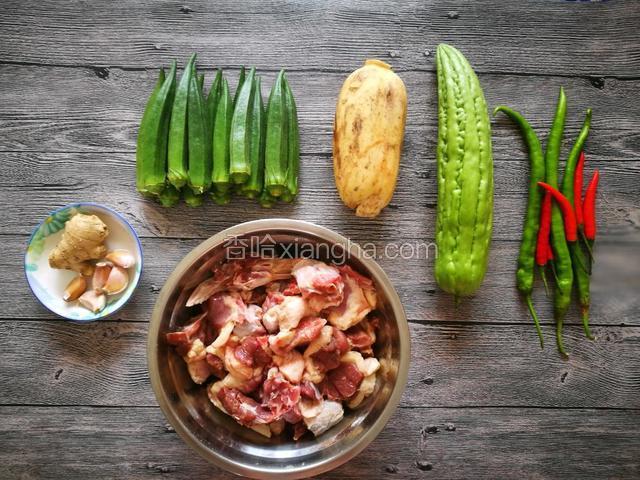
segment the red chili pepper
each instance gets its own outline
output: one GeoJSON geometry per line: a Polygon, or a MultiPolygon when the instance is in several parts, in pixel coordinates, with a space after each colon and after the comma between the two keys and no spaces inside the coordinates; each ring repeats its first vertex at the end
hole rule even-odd
{"type": "Polygon", "coordinates": [[[578,227],[582,227],[584,222],[583,215],[582,199],[583,177],[583,173],[585,160],[585,156],[583,151],[581,151],[575,171],[574,178],[574,208],[578,227]]]}
{"type": "Polygon", "coordinates": [[[549,259],[549,250],[551,250],[549,239],[551,224],[551,204],[552,199],[550,194],[545,193],[541,207],[540,225],[538,232],[536,248],[536,261],[537,265],[542,266],[546,265],[546,264],[549,259]]]}
{"type": "Polygon", "coordinates": [[[563,214],[564,220],[565,233],[567,241],[572,242],[577,241],[577,228],[575,212],[570,202],[561,192],[544,182],[538,182],[538,184],[553,196],[563,214]]]}
{"type": "Polygon", "coordinates": [[[547,260],[550,261],[554,259],[553,249],[552,248],[549,241],[548,245],[547,252],[547,260]]]}
{"type": "Polygon", "coordinates": [[[583,209],[584,223],[584,231],[585,235],[588,240],[595,240],[596,232],[596,216],[595,205],[598,182],[599,182],[599,171],[595,170],[585,193],[583,209]]]}

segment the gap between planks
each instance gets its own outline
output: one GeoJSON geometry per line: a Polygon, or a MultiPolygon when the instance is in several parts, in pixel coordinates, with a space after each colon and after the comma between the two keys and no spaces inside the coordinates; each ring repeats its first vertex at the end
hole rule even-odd
{"type": "MultiPolygon", "coordinates": [[[[640,76],[632,75],[610,75],[606,74],[600,75],[575,74],[546,72],[540,73],[513,72],[496,70],[483,70],[475,67],[474,72],[480,75],[487,75],[552,78],[566,78],[590,80],[594,78],[612,79],[619,81],[633,81],[640,80],[640,76]]],[[[99,68],[125,71],[129,72],[154,71],[168,66],[164,65],[141,67],[131,67],[119,65],[95,64],[64,64],[0,60],[0,66],[5,65],[50,68],[87,69],[94,70],[99,68]]],[[[335,69],[325,68],[289,68],[286,72],[301,73],[313,73],[350,74],[351,70],[339,68],[335,69]]],[[[233,72],[239,72],[240,68],[236,66],[220,65],[216,67],[203,66],[197,69],[203,72],[214,72],[218,69],[233,72]]],[[[395,73],[436,73],[436,68],[414,68],[408,69],[394,68],[395,73]]],[[[260,72],[278,73],[281,69],[260,68],[260,72]]]]}

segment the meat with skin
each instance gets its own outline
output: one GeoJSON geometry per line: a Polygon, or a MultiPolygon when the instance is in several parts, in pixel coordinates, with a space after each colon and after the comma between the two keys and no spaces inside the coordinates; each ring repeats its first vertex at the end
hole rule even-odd
{"type": "Polygon", "coordinates": [[[370,280],[349,268],[343,268],[341,273],[344,284],[343,299],[341,303],[336,307],[329,309],[327,318],[329,323],[341,330],[346,330],[364,319],[375,307],[376,303],[375,294],[375,290],[370,280]]]}
{"type": "Polygon", "coordinates": [[[332,327],[332,337],[328,344],[312,355],[311,356],[318,367],[325,372],[337,368],[340,364],[340,359],[344,353],[348,352],[349,346],[346,335],[341,331],[334,327],[332,327]]]}
{"type": "Polygon", "coordinates": [[[228,262],[214,268],[212,277],[199,284],[191,294],[186,303],[187,307],[200,304],[208,300],[211,296],[228,288],[236,272],[240,268],[240,264],[236,262],[228,262]]]}
{"type": "Polygon", "coordinates": [[[316,416],[309,418],[304,418],[304,422],[309,430],[317,437],[342,420],[344,413],[341,403],[329,400],[323,402],[321,410],[316,416]]]}
{"type": "Polygon", "coordinates": [[[302,398],[315,401],[318,401],[322,399],[322,396],[314,383],[307,381],[303,381],[300,386],[302,398]]]}
{"type": "Polygon", "coordinates": [[[273,421],[274,417],[271,411],[251,398],[245,395],[235,388],[222,387],[218,393],[217,397],[227,413],[240,423],[246,426],[250,426],[255,423],[260,424],[266,424],[273,421]]]}
{"type": "Polygon", "coordinates": [[[272,412],[274,421],[281,418],[298,404],[300,397],[300,387],[292,384],[283,377],[276,367],[269,370],[266,380],[263,382],[261,398],[264,405],[272,412]]]}
{"type": "Polygon", "coordinates": [[[235,352],[237,345],[230,343],[225,346],[224,353],[224,364],[227,371],[235,377],[246,380],[254,377],[257,373],[252,366],[249,366],[244,363],[236,356],[235,352]]]}
{"type": "Polygon", "coordinates": [[[182,356],[188,352],[194,340],[198,339],[204,344],[210,343],[213,333],[207,321],[207,314],[204,313],[194,318],[193,318],[191,323],[182,328],[182,330],[175,332],[170,332],[166,334],[166,341],[171,345],[175,346],[178,354],[182,356]]]}
{"type": "Polygon", "coordinates": [[[285,296],[281,302],[264,311],[263,318],[263,323],[270,331],[276,323],[280,330],[291,330],[296,328],[301,319],[310,313],[305,300],[300,296],[285,296]]]}
{"type": "Polygon", "coordinates": [[[251,304],[246,306],[243,318],[240,322],[236,324],[233,333],[240,338],[243,338],[249,336],[257,336],[266,334],[266,331],[262,323],[262,314],[263,316],[262,308],[257,305],[251,304]]]}
{"type": "Polygon", "coordinates": [[[291,278],[289,282],[286,286],[282,291],[282,294],[286,296],[295,295],[301,295],[301,292],[297,284],[297,282],[295,278],[291,278]]]}
{"type": "Polygon", "coordinates": [[[221,379],[227,374],[224,368],[224,364],[223,360],[216,356],[208,352],[205,357],[206,362],[209,366],[211,374],[212,374],[221,379]]]}
{"type": "Polygon", "coordinates": [[[244,322],[247,308],[239,294],[236,292],[222,292],[212,296],[208,301],[208,313],[209,321],[214,327],[219,329],[229,322],[232,322],[237,325],[244,322]]]}
{"type": "Polygon", "coordinates": [[[268,337],[264,336],[259,337],[253,336],[243,338],[239,345],[235,347],[234,354],[238,361],[249,367],[255,367],[266,366],[272,362],[272,355],[269,349],[268,342],[268,337]]]}
{"type": "Polygon", "coordinates": [[[245,261],[244,265],[235,275],[232,282],[232,288],[236,288],[246,290],[251,290],[274,281],[285,280],[291,277],[292,269],[298,260],[296,259],[287,259],[277,258],[269,259],[257,258],[245,261]]]}
{"type": "MultiPolygon", "coordinates": [[[[373,351],[372,347],[376,340],[376,335],[374,325],[374,323],[366,319],[365,319],[345,331],[351,349],[358,350],[364,355],[373,355],[373,351]]],[[[377,326],[377,318],[375,323],[377,326]]]]}
{"type": "Polygon", "coordinates": [[[273,357],[273,361],[278,367],[280,371],[287,380],[293,383],[299,383],[301,382],[305,366],[304,358],[298,351],[294,349],[281,356],[277,355],[273,357]]]}
{"type": "Polygon", "coordinates": [[[348,399],[355,394],[364,376],[354,363],[341,363],[338,367],[328,372],[320,387],[322,393],[327,399],[339,401],[348,399]]]}
{"type": "Polygon", "coordinates": [[[191,347],[183,358],[187,364],[187,369],[192,380],[197,384],[202,384],[208,379],[212,372],[212,370],[206,359],[206,353],[204,345],[200,339],[195,339],[191,345],[191,347]]]}
{"type": "Polygon", "coordinates": [[[294,330],[292,334],[276,335],[270,341],[271,347],[276,354],[283,355],[295,348],[309,344],[319,336],[323,327],[326,323],[326,320],[319,317],[313,317],[309,316],[303,318],[294,330]]]}
{"type": "Polygon", "coordinates": [[[342,276],[337,268],[320,261],[307,259],[303,259],[296,264],[292,271],[298,287],[303,297],[307,302],[311,310],[316,313],[329,307],[338,305],[342,302],[344,286],[342,276]]]}

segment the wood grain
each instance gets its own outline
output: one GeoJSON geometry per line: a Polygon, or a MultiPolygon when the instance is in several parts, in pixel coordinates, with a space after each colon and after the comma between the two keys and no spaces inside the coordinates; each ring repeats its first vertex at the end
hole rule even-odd
{"type": "MultiPolygon", "coordinates": [[[[89,68],[65,68],[7,65],[0,65],[0,102],[3,106],[0,116],[0,150],[69,151],[134,151],[137,126],[157,76],[157,70],[133,71],[111,68],[107,77],[89,68]],[[56,88],[51,87],[51,78],[55,78],[56,88]]],[[[536,77],[508,74],[479,74],[490,109],[503,103],[520,110],[537,130],[544,142],[553,117],[554,104],[560,87],[564,88],[568,96],[567,145],[575,138],[587,107],[593,108],[592,132],[587,149],[612,147],[621,142],[638,157],[637,133],[640,123],[635,103],[629,101],[640,88],[640,80],[607,79],[602,85],[583,78],[552,77],[536,77]],[[615,132],[622,141],[618,142],[610,138],[615,132]]],[[[303,153],[330,154],[332,125],[337,95],[347,74],[332,72],[303,72],[289,71],[288,77],[296,96],[301,129],[301,146],[303,153]]],[[[409,70],[400,74],[408,89],[407,143],[405,153],[419,152],[422,157],[430,158],[434,151],[431,144],[436,137],[437,117],[437,98],[435,73],[409,70]]],[[[506,138],[511,153],[521,137],[505,117],[499,115],[494,122],[494,137],[506,138]]],[[[259,70],[264,77],[263,95],[266,100],[276,72],[259,70]]],[[[235,89],[237,70],[227,71],[231,87],[235,89]]],[[[206,85],[211,83],[213,70],[207,69],[206,85]]],[[[627,160],[628,151],[618,153],[619,160],[627,160]]],[[[362,58],[352,65],[351,70],[359,67],[362,63],[362,58]]],[[[169,64],[171,57],[164,58],[165,66],[169,64]]],[[[507,152],[502,152],[504,158],[513,157],[507,152]]]]}
{"type": "MultiPolygon", "coordinates": [[[[402,406],[421,407],[533,406],[561,408],[574,407],[617,408],[640,408],[640,358],[637,353],[640,342],[640,327],[598,327],[594,329],[599,339],[595,342],[586,341],[579,326],[568,327],[565,332],[567,347],[572,354],[568,361],[562,360],[555,351],[553,327],[544,327],[547,349],[540,350],[534,328],[528,325],[426,325],[411,323],[410,327],[412,342],[411,365],[408,385],[402,400],[402,406]]],[[[149,384],[146,363],[146,324],[125,322],[101,322],[85,325],[77,325],[64,322],[23,321],[0,321],[0,335],[6,339],[2,354],[10,360],[0,372],[0,404],[128,406],[155,406],[156,402],[149,384]]]]}
{"type": "Polygon", "coordinates": [[[367,56],[389,58],[400,69],[433,69],[432,59],[436,44],[446,42],[459,46],[478,70],[535,74],[637,76],[640,65],[638,51],[640,8],[634,0],[596,3],[531,1],[524,4],[517,2],[496,2],[488,0],[461,3],[451,0],[367,2],[361,0],[344,3],[340,1],[321,3],[308,0],[292,4],[277,1],[221,2],[191,1],[188,6],[166,0],[161,2],[131,0],[120,2],[118,9],[104,3],[71,2],[56,6],[13,0],[5,9],[0,28],[0,60],[10,62],[66,65],[124,66],[130,68],[160,66],[169,57],[185,58],[193,51],[199,52],[204,65],[228,65],[247,64],[271,68],[282,66],[290,69],[350,71],[367,56]]]}
{"type": "MultiPolygon", "coordinates": [[[[434,238],[435,210],[437,195],[435,159],[405,158],[391,206],[375,219],[359,219],[341,203],[334,186],[331,159],[308,155],[301,159],[301,192],[294,204],[280,204],[272,209],[259,208],[255,202],[237,197],[227,206],[217,206],[210,200],[202,207],[194,209],[184,206],[166,209],[151,200],[142,198],[135,189],[135,158],[133,154],[111,153],[98,155],[90,153],[29,153],[2,153],[0,193],[10,205],[20,205],[20,212],[9,211],[0,226],[0,234],[28,234],[44,216],[54,209],[75,201],[93,201],[111,206],[124,214],[141,236],[159,236],[183,238],[205,238],[238,222],[260,218],[291,217],[316,222],[339,231],[358,241],[397,241],[398,237],[423,240],[434,238]]],[[[601,175],[598,206],[599,230],[603,235],[637,233],[640,228],[640,198],[637,194],[637,186],[640,181],[640,161],[602,160],[596,156],[591,156],[587,171],[599,167],[601,175]]],[[[519,162],[504,160],[497,157],[494,163],[494,240],[514,240],[520,238],[528,187],[528,165],[523,159],[519,162]]]]}
{"type": "Polygon", "coordinates": [[[308,220],[332,228],[359,243],[371,242],[402,300],[410,320],[412,355],[409,382],[398,411],[376,441],[352,462],[321,478],[486,479],[631,479],[640,477],[640,213],[640,101],[640,2],[632,0],[609,2],[457,0],[206,1],[124,0],[120,2],[7,0],[0,21],[0,245],[0,353],[0,477],[10,479],[152,478],[167,474],[174,478],[236,478],[199,459],[178,437],[159,410],[149,384],[145,350],[148,318],[160,288],[179,260],[203,239],[241,221],[278,216],[308,220]],[[502,103],[517,108],[530,120],[544,144],[559,86],[566,88],[569,108],[562,157],[576,136],[587,106],[595,111],[587,148],[587,172],[598,168],[602,175],[598,208],[600,234],[592,286],[592,325],[598,341],[585,340],[576,310],[569,312],[565,334],[571,358],[563,362],[555,352],[551,306],[539,284],[534,295],[548,346],[540,351],[535,331],[514,285],[514,269],[526,199],[528,169],[520,135],[504,116],[492,119],[495,172],[495,220],[489,272],[478,294],[456,308],[451,297],[441,292],[434,281],[432,258],[393,259],[382,251],[390,242],[424,243],[433,240],[436,201],[435,168],[436,110],[435,47],[443,41],[459,47],[478,72],[490,108],[502,103]],[[182,63],[195,50],[209,85],[214,67],[224,67],[234,87],[239,65],[255,65],[264,76],[264,96],[279,68],[286,68],[298,102],[302,141],[302,194],[296,204],[265,211],[242,199],[224,207],[163,209],[134,192],[136,128],[159,67],[175,58],[182,63]],[[23,256],[29,233],[49,211],[72,201],[101,201],[123,213],[141,235],[145,254],[145,273],[132,301],[113,319],[86,325],[70,324],[50,314],[33,299],[23,275],[23,256]],[[405,81],[410,98],[404,151],[398,186],[392,204],[374,221],[359,220],[339,202],[331,177],[331,135],[336,96],[347,74],[372,57],[388,61],[405,81]]]}
{"type": "MultiPolygon", "coordinates": [[[[452,321],[532,324],[529,315],[515,287],[515,266],[519,245],[515,242],[494,241],[490,254],[490,267],[482,286],[474,297],[466,299],[456,308],[452,297],[438,289],[433,272],[434,249],[430,250],[430,257],[426,259],[426,250],[420,247],[420,254],[408,260],[393,258],[396,249],[388,248],[389,256],[384,256],[386,245],[396,245],[375,237],[365,229],[356,232],[352,239],[364,246],[373,244],[381,257],[377,260],[389,276],[400,296],[409,320],[435,322],[452,321]]],[[[620,243],[615,235],[613,244],[602,240],[596,246],[598,259],[592,280],[592,298],[591,321],[593,325],[640,325],[640,299],[636,293],[640,287],[637,265],[640,260],[640,239],[635,235],[628,243],[620,243]]],[[[145,264],[141,282],[132,300],[116,315],[118,319],[147,322],[159,290],[180,260],[201,241],[193,240],[144,238],[142,242],[145,254],[145,264]]],[[[27,239],[23,236],[5,236],[1,237],[8,256],[0,262],[5,272],[4,276],[6,295],[0,298],[0,318],[13,319],[50,319],[55,317],[35,301],[24,279],[23,266],[23,254],[27,239]]],[[[540,282],[535,289],[534,300],[543,323],[552,324],[552,302],[545,297],[543,287],[540,282]]],[[[573,307],[567,315],[566,324],[580,324],[580,315],[573,307]]],[[[403,239],[409,245],[426,245],[423,239],[403,239]]]]}
{"type": "MultiPolygon", "coordinates": [[[[640,473],[640,411],[622,411],[495,408],[464,409],[402,408],[397,411],[379,437],[354,460],[319,478],[342,480],[363,478],[364,471],[368,478],[381,478],[466,480],[470,478],[484,480],[525,478],[530,479],[568,479],[637,478],[640,473]]],[[[7,478],[30,479],[34,478],[97,479],[128,478],[145,479],[167,474],[173,479],[214,478],[221,480],[232,480],[238,478],[214,467],[188,449],[169,425],[158,408],[18,407],[0,407],[0,436],[3,440],[0,459],[7,478]]]]}

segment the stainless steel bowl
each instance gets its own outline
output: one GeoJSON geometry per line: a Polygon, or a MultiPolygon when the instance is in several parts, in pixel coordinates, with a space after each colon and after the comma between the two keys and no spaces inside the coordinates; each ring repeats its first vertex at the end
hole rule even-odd
{"type": "Polygon", "coordinates": [[[396,291],[383,271],[376,262],[366,257],[360,248],[335,232],[307,222],[284,219],[270,219],[244,223],[223,231],[200,244],[179,263],[163,287],[155,306],[149,330],[147,354],[151,383],[160,406],[170,423],[189,446],[209,461],[233,473],[261,479],[294,479],[320,474],[343,464],[363,450],[381,431],[397,407],[407,379],[410,354],[410,338],[405,314],[396,291]],[[240,246],[251,249],[257,243],[256,238],[263,246],[273,242],[276,248],[306,248],[306,254],[314,248],[320,260],[343,259],[356,270],[372,278],[379,292],[381,323],[375,348],[376,356],[382,363],[374,393],[353,412],[346,408],[344,420],[317,438],[305,438],[296,442],[283,438],[266,438],[239,424],[210,404],[204,387],[195,385],[190,379],[183,361],[165,341],[165,334],[186,322],[190,314],[184,306],[190,291],[209,275],[211,265],[230,256],[238,256],[240,246]]]}

